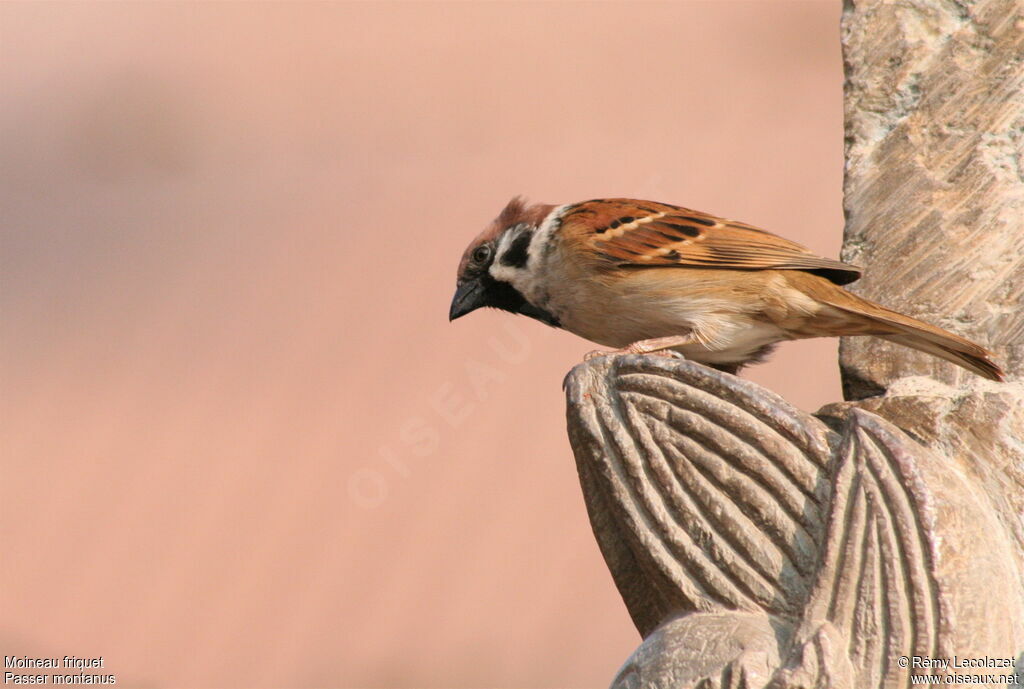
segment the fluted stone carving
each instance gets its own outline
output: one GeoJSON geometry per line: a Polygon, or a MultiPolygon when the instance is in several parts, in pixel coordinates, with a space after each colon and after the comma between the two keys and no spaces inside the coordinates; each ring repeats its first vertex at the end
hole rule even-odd
{"type": "Polygon", "coordinates": [[[744,678],[745,686],[902,687],[910,670],[897,666],[899,656],[951,657],[955,654],[1016,656],[1024,647],[1024,586],[1013,559],[1004,555],[1014,546],[996,511],[964,474],[883,419],[863,410],[849,409],[836,431],[755,384],[684,360],[635,355],[606,357],[577,366],[568,378],[569,430],[595,535],[634,622],[647,641],[620,674],[616,686],[718,687],[744,678]],[[956,615],[958,600],[970,601],[970,616],[956,615]],[[703,648],[697,660],[687,649],[703,648]]]}
{"type": "Polygon", "coordinates": [[[899,658],[1018,658],[1015,671],[1024,675],[1024,359],[1024,11],[1020,0],[846,0],[842,17],[846,66],[847,148],[845,260],[868,267],[854,291],[990,345],[1010,376],[1005,384],[982,380],[933,358],[871,338],[849,338],[840,348],[846,400],[809,415],[756,384],[679,359],[649,356],[605,356],[575,367],[567,380],[569,433],[594,534],[643,642],[614,680],[614,687],[854,689],[909,686],[909,676],[923,671],[899,658]]]}
{"type": "Polygon", "coordinates": [[[680,612],[738,610],[795,615],[808,595],[825,527],[831,433],[823,423],[790,407],[782,399],[750,383],[694,363],[657,357],[630,356],[606,358],[576,367],[568,380],[570,440],[578,456],[581,480],[600,545],[640,633],[646,635],[672,614],[680,612]]]}

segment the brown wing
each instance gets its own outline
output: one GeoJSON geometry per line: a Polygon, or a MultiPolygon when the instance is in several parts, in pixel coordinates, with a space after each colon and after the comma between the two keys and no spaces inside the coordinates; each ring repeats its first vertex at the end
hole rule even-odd
{"type": "Polygon", "coordinates": [[[723,219],[697,211],[661,203],[626,199],[602,199],[583,202],[569,208],[562,217],[562,232],[568,241],[578,242],[597,259],[621,267],[657,267],[676,266],[749,270],[782,269],[802,270],[820,275],[837,284],[846,284],[859,278],[861,270],[857,267],[817,256],[802,246],[747,224],[723,219]]]}

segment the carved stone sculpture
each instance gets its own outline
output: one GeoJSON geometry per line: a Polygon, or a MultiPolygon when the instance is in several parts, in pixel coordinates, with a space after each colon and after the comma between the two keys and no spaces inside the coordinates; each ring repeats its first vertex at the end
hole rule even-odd
{"type": "Polygon", "coordinates": [[[831,420],[839,432],[753,383],[686,361],[644,355],[601,358],[575,368],[568,381],[570,435],[594,532],[624,600],[645,643],[621,673],[616,686],[730,686],[744,676],[744,686],[875,687],[897,685],[911,669],[898,667],[898,657],[1015,656],[1024,648],[1024,580],[1012,556],[1013,536],[969,476],[877,415],[850,407],[831,420]]]}
{"type": "Polygon", "coordinates": [[[597,358],[574,368],[567,380],[569,433],[594,534],[643,642],[612,683],[616,687],[784,687],[855,688],[908,686],[910,674],[963,674],[954,668],[916,667],[912,659],[1018,658],[1017,673],[1024,673],[1024,388],[1024,154],[1024,20],[1019,3],[1007,0],[955,3],[852,1],[844,9],[843,36],[847,63],[848,157],[845,260],[870,267],[860,289],[866,296],[989,344],[1005,364],[1011,382],[991,383],[924,356],[868,338],[843,343],[841,358],[847,399],[809,415],[752,382],[680,359],[634,355],[597,358]]]}

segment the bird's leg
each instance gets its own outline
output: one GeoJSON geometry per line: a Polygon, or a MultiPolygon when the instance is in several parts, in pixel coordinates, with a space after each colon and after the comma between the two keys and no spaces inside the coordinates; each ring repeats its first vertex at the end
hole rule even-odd
{"type": "Polygon", "coordinates": [[[696,340],[691,335],[679,335],[641,340],[633,343],[624,348],[608,351],[597,350],[587,353],[584,357],[585,361],[601,356],[605,356],[621,354],[655,354],[670,357],[683,357],[676,351],[664,351],[674,347],[692,343],[696,340]]]}

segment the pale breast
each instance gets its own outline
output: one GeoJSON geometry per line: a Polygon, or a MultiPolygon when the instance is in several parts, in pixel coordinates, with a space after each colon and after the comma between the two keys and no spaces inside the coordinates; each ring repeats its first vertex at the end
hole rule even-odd
{"type": "Polygon", "coordinates": [[[746,361],[766,346],[788,338],[785,331],[766,313],[771,307],[764,302],[765,281],[774,279],[765,271],[738,271],[679,268],[648,268],[600,274],[565,262],[554,263],[571,268],[563,273],[548,269],[545,294],[536,296],[545,300],[545,308],[555,315],[566,330],[604,346],[621,348],[640,340],[677,335],[692,335],[695,343],[677,348],[686,358],[705,363],[729,363],[746,361]]]}

